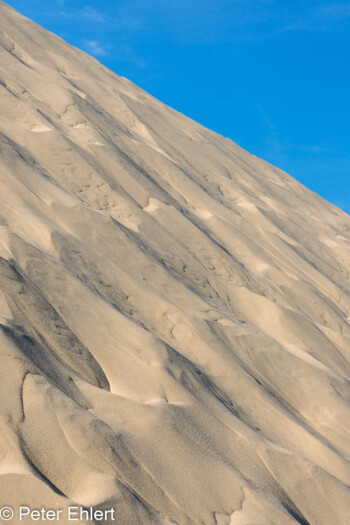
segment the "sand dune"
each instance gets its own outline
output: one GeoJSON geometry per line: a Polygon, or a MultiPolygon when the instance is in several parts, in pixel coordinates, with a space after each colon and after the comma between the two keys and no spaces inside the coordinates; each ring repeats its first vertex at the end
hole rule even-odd
{"type": "Polygon", "coordinates": [[[166,106],[82,52],[29,21],[0,1],[0,505],[65,509],[71,504],[100,509],[115,508],[116,522],[107,518],[101,523],[204,525],[344,525],[350,522],[350,363],[350,217],[282,172],[166,106]]]}

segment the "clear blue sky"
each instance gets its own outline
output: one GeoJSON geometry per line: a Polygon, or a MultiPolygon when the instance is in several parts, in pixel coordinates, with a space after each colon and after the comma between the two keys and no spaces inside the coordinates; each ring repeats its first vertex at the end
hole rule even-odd
{"type": "Polygon", "coordinates": [[[128,78],[167,104],[215,131],[230,138],[249,151],[284,169],[307,186],[350,213],[350,1],[312,0],[113,0],[8,0],[9,4],[38,23],[62,37],[72,44],[87,51],[117,73],[128,78]]]}

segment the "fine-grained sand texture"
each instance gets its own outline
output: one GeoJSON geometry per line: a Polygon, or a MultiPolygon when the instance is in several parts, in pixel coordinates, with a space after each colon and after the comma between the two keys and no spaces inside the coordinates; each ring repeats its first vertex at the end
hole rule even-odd
{"type": "Polygon", "coordinates": [[[83,53],[29,21],[0,1],[0,505],[65,508],[72,503],[98,509],[115,508],[117,525],[197,524],[208,525],[345,525],[350,523],[349,465],[350,241],[350,217],[277,169],[171,109],[83,53]]]}

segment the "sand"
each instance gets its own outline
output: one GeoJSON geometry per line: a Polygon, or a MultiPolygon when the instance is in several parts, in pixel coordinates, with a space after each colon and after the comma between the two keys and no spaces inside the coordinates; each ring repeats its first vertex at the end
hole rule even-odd
{"type": "Polygon", "coordinates": [[[107,518],[97,523],[125,525],[149,524],[208,525],[344,525],[350,522],[350,408],[349,367],[350,345],[350,217],[279,170],[157,101],[129,81],[112,73],[91,57],[29,21],[0,1],[0,506],[64,509],[59,523],[69,523],[65,513],[70,505],[116,510],[115,521],[107,518]]]}

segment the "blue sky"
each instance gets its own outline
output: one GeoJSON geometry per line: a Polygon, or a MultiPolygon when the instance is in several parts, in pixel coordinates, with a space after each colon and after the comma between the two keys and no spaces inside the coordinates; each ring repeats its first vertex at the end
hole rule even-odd
{"type": "Polygon", "coordinates": [[[30,0],[8,0],[8,4],[77,47],[84,49],[119,74],[128,78],[167,104],[215,131],[233,140],[252,153],[285,170],[313,190],[350,213],[350,1],[294,0],[108,0],[30,0]]]}

